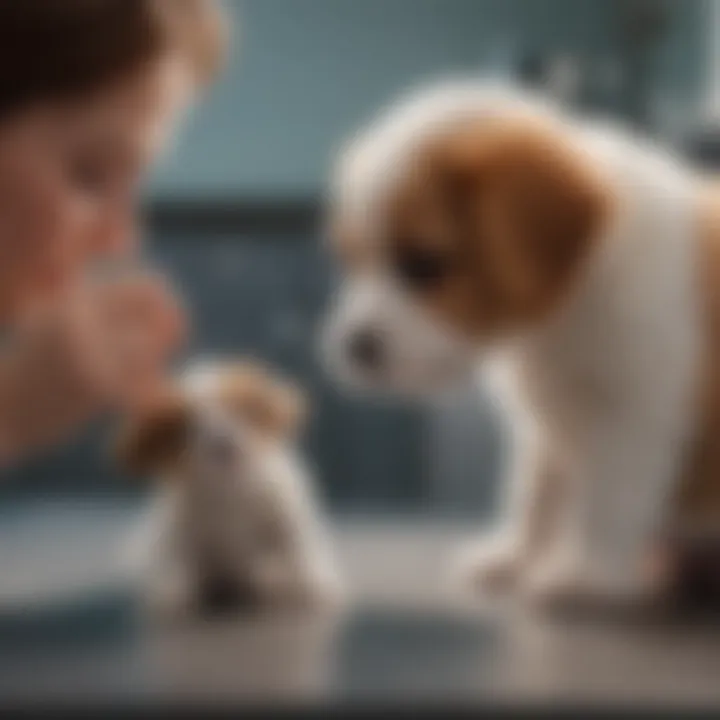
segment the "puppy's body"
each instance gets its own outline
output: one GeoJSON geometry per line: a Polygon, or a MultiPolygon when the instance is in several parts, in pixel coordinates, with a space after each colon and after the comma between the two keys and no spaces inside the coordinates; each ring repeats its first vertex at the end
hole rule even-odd
{"type": "Polygon", "coordinates": [[[697,221],[698,237],[696,276],[700,295],[701,339],[701,357],[698,382],[699,386],[694,409],[695,430],[684,477],[677,495],[678,507],[686,519],[685,526],[701,537],[710,535],[714,538],[720,537],[720,184],[708,180],[699,193],[697,221]]]}
{"type": "MultiPolygon", "coordinates": [[[[516,446],[512,482],[520,484],[512,513],[522,514],[499,558],[485,558],[490,572],[498,572],[497,563],[522,563],[536,557],[526,580],[532,593],[573,593],[572,587],[586,582],[591,590],[612,595],[635,595],[643,591],[648,550],[658,533],[687,531],[698,523],[673,496],[694,479],[687,474],[691,441],[698,428],[697,393],[703,355],[702,298],[698,281],[704,247],[694,240],[699,229],[695,184],[673,165],[660,163],[628,143],[617,156],[597,155],[617,174],[618,200],[615,217],[596,248],[580,282],[550,317],[515,340],[490,371],[514,422],[516,446]]],[[[587,137],[587,147],[593,150],[592,137],[587,137]]]]}
{"type": "Polygon", "coordinates": [[[456,379],[484,353],[489,379],[510,413],[515,438],[507,522],[496,538],[466,550],[461,561],[467,572],[488,579],[521,579],[533,596],[560,602],[582,596],[608,599],[635,598],[649,590],[645,567],[656,543],[666,533],[720,527],[720,450],[715,450],[720,418],[719,366],[720,338],[720,195],[676,158],[619,128],[575,120],[522,96],[470,83],[433,90],[402,106],[358,140],[343,167],[335,207],[342,253],[352,246],[351,276],[330,327],[328,344],[335,364],[356,381],[385,388],[415,391],[456,379]],[[385,367],[359,368],[343,354],[349,336],[369,326],[386,337],[385,367]],[[369,283],[385,287],[382,300],[367,301],[369,283]],[[394,148],[391,173],[379,170],[390,146],[394,148]],[[400,359],[411,357],[411,368],[399,369],[400,359]],[[403,311],[417,320],[398,322],[403,311]]]}
{"type": "Polygon", "coordinates": [[[137,471],[153,469],[161,473],[159,490],[130,545],[130,562],[143,576],[149,604],[162,612],[177,613],[311,606],[339,600],[340,584],[310,476],[286,432],[283,404],[282,386],[255,369],[228,365],[197,368],[186,376],[179,404],[169,414],[181,413],[181,422],[169,421],[167,411],[158,410],[131,430],[124,444],[124,455],[141,461],[137,471]],[[142,464],[142,454],[150,453],[150,466],[142,464]],[[182,428],[182,438],[172,437],[182,428]]]}

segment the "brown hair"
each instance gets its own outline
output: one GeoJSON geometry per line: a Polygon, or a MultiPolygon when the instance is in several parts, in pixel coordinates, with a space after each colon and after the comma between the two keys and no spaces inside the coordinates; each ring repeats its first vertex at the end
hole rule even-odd
{"type": "Polygon", "coordinates": [[[221,63],[225,41],[219,9],[214,0],[0,0],[0,118],[33,103],[56,100],[71,100],[94,92],[111,83],[135,72],[169,52],[178,51],[186,56],[200,83],[209,80],[221,63]]]}

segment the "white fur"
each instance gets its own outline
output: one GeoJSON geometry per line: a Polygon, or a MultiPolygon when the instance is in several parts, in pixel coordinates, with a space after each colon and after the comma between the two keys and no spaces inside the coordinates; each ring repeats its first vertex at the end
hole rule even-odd
{"type": "Polygon", "coordinates": [[[336,206],[370,237],[382,234],[382,204],[387,192],[406,172],[415,147],[458,121],[476,116],[490,119],[510,110],[514,113],[553,115],[551,106],[541,97],[513,92],[501,84],[460,78],[410,92],[387,112],[382,113],[371,122],[369,127],[354,137],[342,153],[331,188],[331,199],[336,206]]]}
{"type": "Polygon", "coordinates": [[[337,310],[326,327],[324,338],[326,363],[331,371],[348,385],[362,388],[381,385],[385,390],[409,394],[427,391],[447,384],[448,375],[459,382],[471,377],[475,368],[475,350],[472,344],[449,329],[432,322],[418,309],[390,277],[372,276],[348,281],[337,299],[337,310]],[[381,378],[367,376],[362,370],[351,366],[345,360],[345,350],[349,337],[366,327],[369,323],[384,338],[389,340],[385,343],[387,367],[381,378]]]}
{"type": "MultiPolygon", "coordinates": [[[[695,281],[695,179],[679,160],[622,129],[556,114],[570,142],[608,175],[621,202],[615,221],[602,238],[590,267],[571,299],[546,324],[532,328],[503,348],[492,348],[493,356],[485,365],[489,381],[510,413],[515,439],[515,461],[511,464],[507,513],[499,535],[461,553],[463,571],[493,577],[520,572],[526,588],[536,598],[561,603],[569,600],[634,598],[643,592],[641,565],[657,528],[666,520],[667,498],[678,480],[687,439],[693,424],[692,396],[701,348],[699,297],[695,281]],[[535,480],[548,460],[564,487],[555,499],[550,542],[529,561],[528,532],[540,513],[535,480]],[[517,382],[520,376],[532,378],[529,392],[517,382]]],[[[382,229],[382,199],[390,183],[396,182],[414,149],[433,131],[462,116],[486,117],[489,113],[555,113],[550,107],[508,90],[491,89],[471,81],[421,93],[374,125],[355,145],[340,172],[336,201],[346,208],[358,207],[376,233],[382,229]]],[[[456,367],[462,367],[470,354],[465,344],[427,318],[419,322],[413,316],[419,312],[397,288],[348,313],[348,295],[354,292],[348,284],[345,298],[331,320],[333,353],[338,357],[351,326],[386,327],[392,354],[413,368],[409,375],[398,365],[379,385],[418,378],[423,390],[423,370],[434,366],[437,355],[456,355],[456,367]]],[[[345,367],[344,374],[356,374],[352,367],[345,367]]]]}
{"type": "Polygon", "coordinates": [[[341,599],[342,586],[330,545],[330,540],[309,473],[289,441],[260,445],[251,441],[245,427],[210,400],[216,377],[214,365],[204,362],[186,375],[185,387],[195,406],[195,427],[179,477],[165,478],[125,549],[128,565],[141,582],[150,608],[166,615],[182,615],[194,610],[208,560],[224,576],[250,584],[256,590],[260,607],[332,605],[341,599]],[[217,438],[227,438],[240,451],[236,463],[218,465],[206,451],[217,438]],[[263,538],[280,528],[283,537],[276,546],[263,547],[263,538]]]}

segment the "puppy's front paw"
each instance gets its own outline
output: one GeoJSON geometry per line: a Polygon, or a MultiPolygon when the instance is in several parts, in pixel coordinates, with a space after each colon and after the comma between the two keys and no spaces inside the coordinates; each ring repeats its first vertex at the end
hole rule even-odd
{"type": "Polygon", "coordinates": [[[470,543],[459,550],[453,564],[451,580],[455,586],[464,589],[493,592],[500,592],[508,590],[514,586],[518,580],[525,561],[520,546],[508,538],[497,538],[493,537],[470,543]]]}
{"type": "Polygon", "coordinates": [[[600,569],[576,556],[567,555],[562,557],[552,557],[546,562],[535,567],[525,580],[524,587],[526,596],[533,605],[547,611],[567,612],[605,610],[630,610],[643,605],[651,599],[649,588],[642,577],[638,576],[619,577],[604,573],[600,569]]]}
{"type": "Polygon", "coordinates": [[[544,610],[558,610],[563,611],[576,608],[580,605],[586,603],[590,594],[590,586],[588,575],[579,563],[568,558],[558,559],[554,558],[535,566],[525,579],[523,589],[526,597],[531,604],[544,610]]]}

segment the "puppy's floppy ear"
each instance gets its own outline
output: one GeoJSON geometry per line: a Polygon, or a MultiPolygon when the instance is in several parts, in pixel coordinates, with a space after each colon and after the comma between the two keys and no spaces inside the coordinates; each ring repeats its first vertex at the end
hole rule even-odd
{"type": "Polygon", "coordinates": [[[131,475],[147,475],[167,469],[181,457],[189,441],[191,418],[190,406],[180,394],[166,397],[127,420],[116,439],[115,456],[121,470],[131,475]]]}
{"type": "Polygon", "coordinates": [[[485,275],[491,266],[500,301],[516,305],[521,313],[533,307],[539,308],[562,290],[580,261],[588,255],[612,209],[612,198],[608,185],[590,158],[584,156],[580,148],[572,146],[563,128],[539,122],[513,121],[501,124],[488,121],[487,126],[470,128],[456,134],[453,142],[445,147],[445,165],[449,191],[464,209],[464,221],[473,227],[476,261],[485,275]]]}

